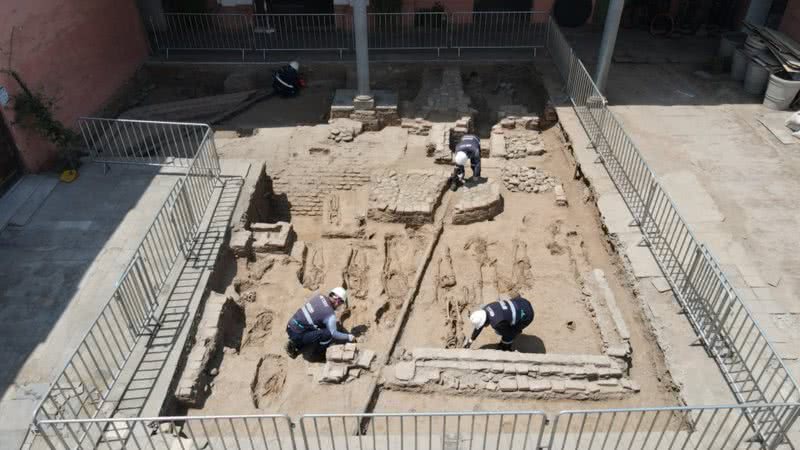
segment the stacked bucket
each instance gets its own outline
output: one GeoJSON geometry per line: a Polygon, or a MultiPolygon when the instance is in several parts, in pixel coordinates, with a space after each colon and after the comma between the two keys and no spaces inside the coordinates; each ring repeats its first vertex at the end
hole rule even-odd
{"type": "Polygon", "coordinates": [[[742,32],[732,32],[723,34],[719,54],[723,61],[730,61],[732,79],[743,82],[745,92],[755,95],[764,95],[763,104],[771,109],[782,110],[788,109],[800,90],[800,79],[794,80],[790,74],[781,70],[779,62],[771,53],[763,39],[757,36],[742,32]]]}

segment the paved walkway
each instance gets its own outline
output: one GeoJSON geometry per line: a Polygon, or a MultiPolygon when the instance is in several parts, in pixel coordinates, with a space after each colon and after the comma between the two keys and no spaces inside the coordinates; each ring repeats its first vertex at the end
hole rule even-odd
{"type": "Polygon", "coordinates": [[[88,164],[81,167],[79,179],[70,184],[58,183],[23,226],[8,225],[0,234],[0,359],[0,418],[0,447],[17,449],[30,423],[35,406],[113,291],[114,285],[178,177],[174,175],[159,175],[157,168],[116,166],[106,175],[100,165],[88,164]]]}

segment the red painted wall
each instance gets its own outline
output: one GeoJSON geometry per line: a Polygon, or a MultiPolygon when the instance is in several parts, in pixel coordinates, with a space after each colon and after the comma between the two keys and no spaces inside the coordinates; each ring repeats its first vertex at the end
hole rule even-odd
{"type": "MultiPolygon", "coordinates": [[[[147,56],[147,43],[134,0],[4,0],[0,21],[0,66],[7,69],[9,49],[13,52],[10,65],[30,88],[58,99],[55,112],[55,117],[70,127],[74,126],[76,118],[98,111],[124,83],[131,77],[147,56]],[[11,29],[13,28],[13,49],[11,43],[11,29]]],[[[9,125],[23,162],[27,170],[34,172],[48,169],[55,160],[56,152],[53,146],[33,132],[14,124],[12,118],[9,125]]],[[[17,85],[7,74],[0,74],[0,82],[12,95],[20,90],[17,85]]],[[[10,118],[13,114],[9,103],[3,116],[10,118]]]]}
{"type": "Polygon", "coordinates": [[[800,42],[800,0],[789,0],[786,7],[779,29],[782,32],[786,34],[796,41],[800,42]]]}

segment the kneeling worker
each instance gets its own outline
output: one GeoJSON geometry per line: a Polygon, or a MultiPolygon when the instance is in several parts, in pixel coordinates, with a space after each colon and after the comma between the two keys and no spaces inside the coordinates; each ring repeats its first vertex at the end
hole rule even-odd
{"type": "Polygon", "coordinates": [[[286,329],[289,339],[285,349],[290,357],[294,358],[305,348],[309,346],[315,346],[315,351],[325,350],[333,341],[342,342],[355,342],[355,335],[344,333],[337,330],[337,319],[335,311],[341,304],[347,306],[347,291],[340,286],[332,289],[328,295],[317,294],[310,298],[290,319],[286,329]]]}
{"type": "Polygon", "coordinates": [[[491,326],[497,334],[501,336],[500,350],[510,351],[514,340],[534,319],[533,307],[529,301],[518,296],[512,299],[500,299],[483,307],[483,308],[470,314],[470,320],[474,327],[474,331],[470,337],[465,339],[464,348],[469,348],[487,324],[491,326]]]}
{"type": "Polygon", "coordinates": [[[291,97],[297,95],[304,82],[300,76],[299,71],[299,62],[293,61],[287,65],[282,67],[278,70],[273,72],[273,88],[275,92],[284,97],[291,97]]]}
{"type": "Polygon", "coordinates": [[[469,161],[471,166],[473,178],[477,179],[480,178],[481,168],[480,145],[480,141],[478,137],[473,135],[464,135],[454,149],[454,161],[456,166],[452,178],[452,189],[455,190],[464,183],[466,163],[469,161]]]}

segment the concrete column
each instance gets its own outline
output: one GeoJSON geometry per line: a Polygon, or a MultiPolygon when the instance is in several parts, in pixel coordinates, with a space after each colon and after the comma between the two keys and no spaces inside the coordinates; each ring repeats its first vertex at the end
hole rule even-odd
{"type": "Polygon", "coordinates": [[[368,50],[368,37],[367,10],[368,0],[351,0],[353,15],[357,71],[357,93],[359,97],[365,96],[369,98],[369,73],[368,50]]]}
{"type": "Polygon", "coordinates": [[[762,26],[766,24],[767,18],[772,5],[772,0],[750,0],[746,15],[744,20],[754,25],[762,26]]]}
{"type": "Polygon", "coordinates": [[[605,20],[605,24],[600,47],[595,75],[595,82],[601,93],[604,92],[609,70],[611,63],[621,19],[621,15],[625,4],[625,0],[610,0],[605,20]]]}

